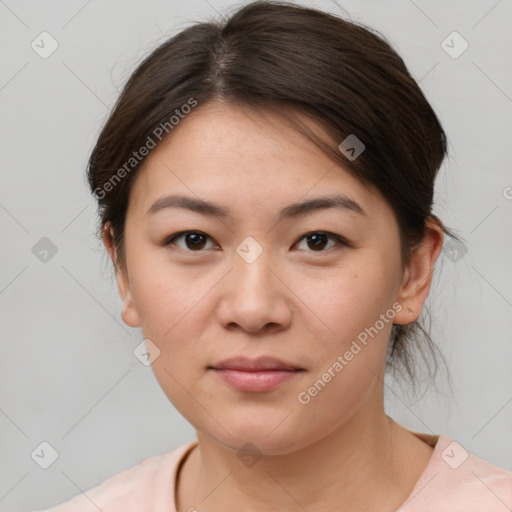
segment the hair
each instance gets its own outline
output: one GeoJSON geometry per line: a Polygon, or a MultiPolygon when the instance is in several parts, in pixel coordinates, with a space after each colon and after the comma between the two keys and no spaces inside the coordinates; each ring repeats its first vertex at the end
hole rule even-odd
{"type": "MultiPolygon", "coordinates": [[[[392,207],[400,232],[400,253],[403,266],[409,264],[412,249],[423,239],[428,222],[435,221],[449,237],[458,238],[432,212],[435,178],[447,151],[447,139],[438,118],[401,58],[382,35],[370,27],[315,9],[283,1],[260,0],[250,3],[218,21],[196,23],[167,40],[145,57],[128,79],[99,136],[88,162],[88,179],[91,190],[98,202],[98,236],[108,227],[116,256],[115,265],[125,268],[124,229],[131,184],[145,159],[134,155],[141,148],[160,143],[163,132],[170,133],[178,120],[195,105],[201,106],[214,101],[241,108],[248,107],[284,116],[336,163],[340,164],[364,185],[378,190],[392,207]],[[348,158],[339,145],[351,135],[364,143],[364,151],[356,158],[348,158]],[[330,141],[306,127],[304,115],[329,135],[330,141]]],[[[413,354],[419,352],[426,361],[432,355],[437,373],[436,347],[425,328],[417,321],[407,325],[393,324],[385,369],[404,370],[414,385],[415,367],[413,354]]]]}

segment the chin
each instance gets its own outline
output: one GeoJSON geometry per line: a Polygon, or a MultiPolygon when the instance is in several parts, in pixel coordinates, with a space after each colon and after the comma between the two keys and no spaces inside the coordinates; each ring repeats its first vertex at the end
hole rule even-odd
{"type": "Polygon", "coordinates": [[[199,429],[224,446],[238,453],[242,451],[255,451],[263,455],[283,455],[299,449],[305,442],[303,438],[297,436],[298,431],[304,436],[304,429],[297,425],[284,419],[290,411],[279,414],[279,419],[274,415],[268,415],[266,420],[260,415],[257,420],[247,417],[220,422],[226,430],[216,425],[214,427],[215,431],[199,429]]]}

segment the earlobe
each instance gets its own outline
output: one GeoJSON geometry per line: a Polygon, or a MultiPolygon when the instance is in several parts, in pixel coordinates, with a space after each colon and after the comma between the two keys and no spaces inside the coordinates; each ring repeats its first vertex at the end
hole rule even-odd
{"type": "Polygon", "coordinates": [[[140,327],[140,322],[139,317],[131,294],[128,280],[125,273],[121,268],[116,271],[116,276],[119,293],[123,303],[121,316],[126,325],[132,327],[140,327]]]}
{"type": "Polygon", "coordinates": [[[408,324],[413,322],[418,318],[420,314],[431,287],[434,265],[442,249],[444,235],[441,227],[434,219],[428,220],[424,236],[420,244],[412,250],[410,262],[404,272],[404,278],[397,297],[398,302],[402,305],[402,309],[395,316],[394,323],[399,324],[408,324]]]}
{"type": "Polygon", "coordinates": [[[111,259],[115,270],[118,292],[123,304],[121,316],[126,325],[133,327],[140,327],[140,321],[130,290],[129,281],[126,272],[118,264],[118,260],[114,242],[113,231],[112,227],[110,225],[106,224],[103,229],[102,234],[102,239],[111,259]]]}
{"type": "Polygon", "coordinates": [[[122,316],[121,314],[123,320],[128,326],[133,327],[140,327],[140,322],[138,314],[131,298],[128,299],[123,302],[122,316]]]}

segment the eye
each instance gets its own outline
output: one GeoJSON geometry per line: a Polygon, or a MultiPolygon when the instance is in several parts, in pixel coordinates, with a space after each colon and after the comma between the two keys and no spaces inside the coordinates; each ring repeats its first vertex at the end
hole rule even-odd
{"type": "Polygon", "coordinates": [[[163,243],[165,246],[170,245],[175,245],[179,248],[191,252],[199,252],[207,246],[206,241],[211,238],[204,233],[197,231],[184,231],[170,236],[163,243]],[[183,238],[184,245],[175,242],[183,238]]]}
{"type": "MultiPolygon", "coordinates": [[[[329,245],[329,239],[334,240],[335,244],[333,245],[349,246],[348,242],[338,235],[331,233],[320,231],[315,232],[311,232],[305,235],[298,242],[300,246],[300,241],[305,240],[307,245],[312,251],[307,252],[325,252],[325,248],[329,245]]],[[[332,245],[326,249],[332,248],[332,245]]]]}
{"type": "MultiPolygon", "coordinates": [[[[209,236],[202,232],[198,231],[183,231],[170,236],[163,243],[164,246],[173,245],[188,252],[200,252],[204,249],[219,247],[214,244],[207,248],[207,241],[212,240],[209,236]],[[182,243],[178,243],[181,239],[182,243]]],[[[300,245],[300,242],[304,240],[310,250],[307,252],[323,252],[336,246],[350,246],[350,244],[340,236],[332,233],[321,231],[317,231],[308,233],[302,236],[300,240],[293,245],[300,245]],[[334,242],[329,247],[329,240],[334,242]]]]}

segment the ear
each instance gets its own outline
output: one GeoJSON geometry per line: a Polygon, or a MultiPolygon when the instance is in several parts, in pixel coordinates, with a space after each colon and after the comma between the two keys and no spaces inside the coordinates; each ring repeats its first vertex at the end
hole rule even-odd
{"type": "Polygon", "coordinates": [[[123,303],[122,314],[122,318],[125,323],[132,327],[140,327],[140,320],[131,294],[127,272],[127,270],[118,265],[118,257],[114,243],[114,232],[112,226],[108,223],[103,227],[102,234],[102,239],[112,261],[115,271],[118,290],[120,296],[123,303]]]}
{"type": "Polygon", "coordinates": [[[427,222],[425,234],[422,240],[412,251],[410,264],[405,269],[402,283],[397,296],[397,301],[402,305],[402,309],[395,315],[394,323],[399,324],[408,324],[414,322],[420,315],[422,308],[430,290],[434,265],[442,249],[444,234],[441,225],[431,216],[427,222]]]}

